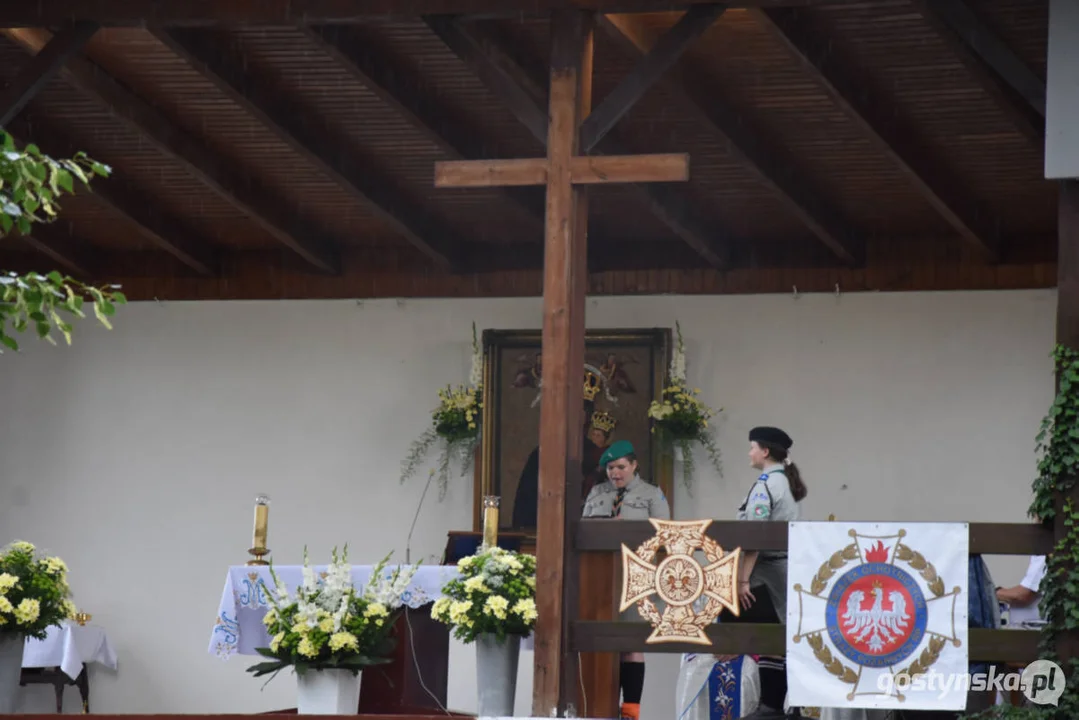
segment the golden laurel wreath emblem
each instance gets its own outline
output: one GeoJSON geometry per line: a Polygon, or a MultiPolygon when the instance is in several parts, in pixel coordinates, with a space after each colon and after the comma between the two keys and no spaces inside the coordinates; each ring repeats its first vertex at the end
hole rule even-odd
{"type": "MultiPolygon", "coordinates": [[[[926,672],[939,660],[941,652],[950,641],[956,648],[962,643],[955,634],[956,620],[955,602],[961,592],[959,587],[946,591],[945,584],[933,564],[922,553],[903,543],[906,531],[901,529],[893,536],[864,536],[851,528],[847,533],[852,539],[851,543],[837,550],[821,564],[812,579],[808,590],[799,583],[792,585],[799,602],[797,630],[791,639],[795,644],[805,639],[815,658],[827,672],[841,682],[853,686],[846,698],[851,701],[858,695],[867,694],[871,695],[884,694],[877,692],[857,692],[863,673],[856,663],[854,668],[844,663],[842,657],[837,657],[825,643],[825,636],[829,635],[829,628],[803,629],[803,595],[827,601],[829,588],[837,572],[845,570],[850,564],[866,566],[874,563],[899,567],[897,563],[903,563],[924,581],[927,592],[937,600],[951,597],[951,618],[952,632],[950,636],[930,631],[924,627],[918,629],[929,639],[926,647],[898,671],[893,673],[894,679],[907,681],[926,672]],[[872,557],[880,550],[871,546],[863,546],[860,540],[877,540],[877,547],[881,546],[881,540],[892,540],[896,540],[890,559],[872,557]]],[[[921,643],[918,638],[909,638],[907,642],[921,643]]],[[[897,692],[897,699],[902,700],[904,695],[897,692]]]]}
{"type": "Polygon", "coordinates": [[[657,533],[634,551],[622,544],[622,589],[620,613],[636,604],[640,613],[654,628],[646,643],[687,642],[706,645],[711,644],[703,629],[713,623],[725,606],[736,616],[740,614],[737,581],[741,558],[741,547],[727,553],[716,541],[704,535],[712,520],[688,521],[670,521],[650,519],[657,533]],[[660,548],[666,549],[666,556],[659,564],[652,564],[660,548]],[[654,594],[667,605],[661,614],[652,599],[654,594]],[[700,550],[710,563],[703,566],[693,554],[700,550]],[[694,607],[702,597],[706,600],[700,612],[694,607]]]}

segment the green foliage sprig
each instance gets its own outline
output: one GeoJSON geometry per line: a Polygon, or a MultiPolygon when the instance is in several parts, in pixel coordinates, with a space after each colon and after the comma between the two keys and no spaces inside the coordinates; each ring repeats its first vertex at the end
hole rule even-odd
{"type": "Polygon", "coordinates": [[[14,634],[19,636],[45,639],[49,627],[58,626],[65,620],[74,618],[77,610],[70,599],[71,591],[67,581],[68,568],[60,558],[40,556],[33,544],[19,540],[0,551],[0,636],[14,634]]]}
{"type": "MultiPolygon", "coordinates": [[[[1048,557],[1046,574],[1041,585],[1040,611],[1047,620],[1040,633],[1039,657],[1060,664],[1056,641],[1061,633],[1079,632],[1079,513],[1069,498],[1062,505],[1063,518],[1057,518],[1057,498],[1073,488],[1079,475],[1079,351],[1059,345],[1053,353],[1057,382],[1057,394],[1036,438],[1039,459],[1038,476],[1033,484],[1034,496],[1028,512],[1032,517],[1046,523],[1060,520],[1066,530],[1048,557]]],[[[1079,659],[1072,659],[1063,666],[1068,679],[1065,690],[1057,705],[1040,705],[1017,707],[1001,705],[967,717],[983,720],[1073,720],[1079,717],[1079,659]]]]}
{"type": "MultiPolygon", "coordinates": [[[[93,287],[54,271],[46,274],[32,273],[22,276],[12,272],[0,273],[0,346],[17,351],[20,347],[12,333],[23,333],[33,325],[38,337],[55,345],[52,329],[58,330],[70,346],[72,338],[72,319],[86,317],[83,311],[84,303],[89,299],[98,322],[111,329],[108,318],[115,314],[115,306],[128,302],[117,286],[93,287]]],[[[81,186],[89,187],[91,177],[109,177],[112,169],[80,153],[70,159],[54,159],[44,154],[32,143],[18,151],[11,135],[0,129],[0,240],[15,230],[23,234],[31,234],[33,224],[52,222],[59,213],[59,198],[65,193],[74,194],[77,180],[81,186]]]]}

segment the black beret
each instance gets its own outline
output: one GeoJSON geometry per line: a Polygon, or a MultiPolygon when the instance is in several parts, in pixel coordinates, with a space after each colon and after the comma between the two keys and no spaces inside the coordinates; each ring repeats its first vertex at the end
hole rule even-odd
{"type": "Polygon", "coordinates": [[[786,432],[780,429],[772,427],[755,427],[749,431],[749,441],[755,441],[759,443],[765,443],[783,448],[784,450],[788,450],[793,446],[793,441],[786,432]]]}

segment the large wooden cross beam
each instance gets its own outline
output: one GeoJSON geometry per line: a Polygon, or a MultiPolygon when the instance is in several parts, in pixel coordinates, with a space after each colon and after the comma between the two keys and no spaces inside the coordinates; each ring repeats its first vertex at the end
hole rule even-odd
{"type": "Polygon", "coordinates": [[[470,187],[546,185],[546,196],[542,348],[544,387],[540,421],[540,456],[537,531],[537,624],[535,631],[534,716],[562,716],[570,706],[581,708],[575,696],[579,684],[577,655],[571,652],[569,634],[578,600],[578,565],[572,546],[573,531],[579,518],[583,409],[580,370],[584,363],[585,299],[587,284],[587,184],[685,181],[688,177],[687,155],[581,156],[581,126],[591,109],[592,44],[594,20],[591,12],[575,9],[554,11],[552,18],[546,157],[504,160],[449,161],[435,165],[437,187],[470,187]]]}

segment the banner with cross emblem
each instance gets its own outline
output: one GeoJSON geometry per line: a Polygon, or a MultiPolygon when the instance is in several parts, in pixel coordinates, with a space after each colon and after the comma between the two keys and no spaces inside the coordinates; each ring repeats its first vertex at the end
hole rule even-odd
{"type": "Polygon", "coordinates": [[[786,632],[788,695],[791,706],[928,710],[964,710],[967,702],[968,656],[968,567],[969,529],[966,523],[881,523],[793,522],[789,524],[788,590],[786,632]]]}

